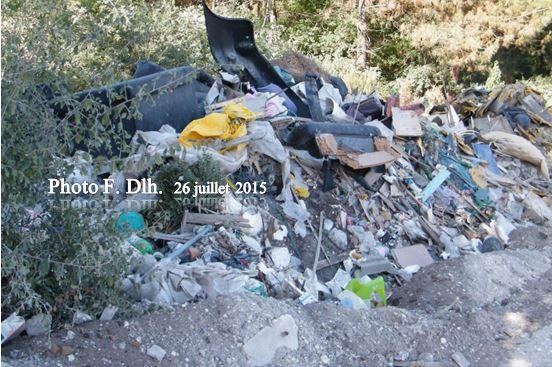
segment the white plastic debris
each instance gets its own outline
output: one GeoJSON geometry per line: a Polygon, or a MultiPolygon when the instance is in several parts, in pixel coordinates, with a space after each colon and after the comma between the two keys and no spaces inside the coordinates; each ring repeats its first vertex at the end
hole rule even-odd
{"type": "Polygon", "coordinates": [[[527,194],[523,203],[527,208],[534,212],[534,214],[538,216],[542,221],[546,221],[551,220],[552,216],[552,209],[546,204],[542,198],[530,191],[527,191],[527,194]]]}
{"type": "Polygon", "coordinates": [[[459,257],[460,255],[458,247],[456,246],[450,236],[444,232],[440,234],[439,240],[440,240],[443,245],[444,243],[445,250],[441,255],[444,259],[453,258],[459,257]]]}
{"type": "Polygon", "coordinates": [[[333,221],[327,218],[325,218],[323,222],[323,229],[327,232],[328,232],[332,229],[334,225],[333,221]]]}
{"type": "Polygon", "coordinates": [[[246,246],[251,249],[258,254],[262,254],[262,247],[258,240],[252,237],[245,235],[243,235],[241,239],[246,246]]]}
{"type": "Polygon", "coordinates": [[[491,223],[491,227],[494,231],[497,237],[506,245],[509,241],[509,235],[516,227],[509,221],[499,212],[495,212],[494,219],[491,223]]]}
{"type": "Polygon", "coordinates": [[[68,332],[67,330],[66,338],[65,336],[64,340],[70,340],[74,339],[76,335],[73,331],[69,330],[68,332]]]}
{"type": "Polygon", "coordinates": [[[328,236],[331,241],[337,246],[341,249],[343,250],[347,249],[348,242],[347,241],[347,234],[343,231],[336,228],[335,228],[330,231],[330,232],[328,236]]]}
{"type": "Polygon", "coordinates": [[[236,84],[240,82],[239,76],[237,75],[222,71],[219,72],[220,75],[223,80],[233,84],[236,84]]]}
{"type": "Polygon", "coordinates": [[[304,237],[306,236],[306,226],[304,222],[310,217],[310,213],[301,205],[291,200],[286,200],[283,205],[283,209],[285,214],[290,217],[296,220],[296,222],[294,226],[294,230],[299,236],[304,237]]]}
{"type": "Polygon", "coordinates": [[[100,317],[100,321],[108,321],[112,320],[114,316],[118,310],[118,307],[114,306],[109,306],[105,307],[100,317]]]}
{"type": "Polygon", "coordinates": [[[305,292],[297,299],[300,304],[305,305],[318,302],[317,298],[314,297],[311,293],[307,292],[305,292]]]}
{"type": "Polygon", "coordinates": [[[270,256],[274,264],[274,265],[277,269],[281,269],[285,268],[290,265],[291,256],[287,247],[274,247],[270,252],[270,256]]]}
{"type": "Polygon", "coordinates": [[[323,159],[314,157],[306,150],[297,150],[292,148],[288,148],[290,155],[292,156],[299,162],[303,165],[317,170],[321,170],[323,165],[323,159]]]}
{"type": "Polygon", "coordinates": [[[241,214],[245,209],[243,205],[236,199],[232,193],[226,193],[225,196],[224,209],[224,213],[233,214],[241,214]]]}
{"type": "Polygon", "coordinates": [[[261,214],[252,208],[248,208],[242,215],[242,216],[249,221],[250,228],[244,228],[243,231],[248,234],[255,236],[259,234],[263,228],[263,222],[261,214]]]}
{"type": "Polygon", "coordinates": [[[179,145],[178,139],[179,135],[173,127],[169,125],[164,125],[157,131],[137,131],[137,135],[143,139],[147,144],[155,147],[164,149],[175,146],[179,145]]]}
{"type": "Polygon", "coordinates": [[[460,235],[453,238],[453,242],[458,248],[466,250],[467,249],[471,249],[471,241],[466,238],[466,236],[462,235],[460,235]]]}
{"type": "Polygon", "coordinates": [[[360,297],[354,293],[348,290],[345,290],[336,297],[341,301],[341,305],[346,308],[358,310],[367,309],[369,308],[367,304],[360,297]]]}
{"type": "Polygon", "coordinates": [[[272,158],[281,164],[281,170],[283,185],[282,193],[276,199],[284,201],[291,200],[292,196],[290,186],[290,181],[289,177],[290,173],[290,165],[289,154],[275,134],[272,125],[266,121],[255,121],[248,124],[247,128],[249,134],[260,134],[261,138],[250,141],[248,145],[248,149],[250,153],[257,153],[266,155],[272,158]]]}
{"type": "Polygon", "coordinates": [[[338,89],[331,84],[329,83],[324,83],[322,87],[318,90],[319,99],[322,100],[326,99],[330,99],[334,101],[340,106],[343,102],[342,97],[338,89]]]}
{"type": "Polygon", "coordinates": [[[252,366],[263,366],[271,363],[277,350],[281,348],[287,348],[294,350],[298,350],[298,328],[292,316],[287,313],[274,320],[271,326],[265,327],[252,337],[245,342],[243,349],[247,356],[252,366]]]}
{"type": "Polygon", "coordinates": [[[298,221],[305,221],[310,218],[310,213],[307,211],[300,205],[291,200],[284,202],[283,207],[284,213],[288,216],[298,221]]]}
{"type": "Polygon", "coordinates": [[[318,281],[317,277],[311,268],[307,268],[303,276],[305,280],[304,283],[304,288],[306,292],[311,294],[316,301],[318,301],[319,292],[326,294],[330,294],[330,290],[327,286],[322,283],[318,281]]]}
{"type": "Polygon", "coordinates": [[[294,226],[294,230],[296,234],[303,238],[306,237],[307,233],[307,231],[306,226],[304,222],[298,222],[300,221],[296,222],[294,226]]]}
{"type": "Polygon", "coordinates": [[[419,265],[409,265],[409,266],[402,268],[398,270],[398,275],[402,277],[405,281],[409,281],[412,279],[412,275],[419,271],[422,267],[419,265]]]}
{"type": "Polygon", "coordinates": [[[25,321],[23,317],[16,315],[18,314],[12,313],[8,318],[4,319],[1,323],[1,344],[4,344],[5,342],[14,338],[18,335],[24,330],[25,326],[25,321]]]}
{"type": "Polygon", "coordinates": [[[218,86],[218,83],[215,82],[211,87],[208,92],[205,99],[206,105],[210,105],[214,103],[219,96],[220,94],[218,86]]]}
{"type": "Polygon", "coordinates": [[[160,304],[185,303],[192,300],[198,296],[213,298],[219,295],[230,295],[240,293],[244,291],[244,286],[252,273],[229,267],[222,263],[215,262],[206,264],[201,260],[193,262],[181,264],[174,262],[167,263],[157,268],[149,277],[150,281],[141,285],[141,298],[160,304]]]}
{"type": "Polygon", "coordinates": [[[402,223],[404,231],[405,231],[412,240],[423,240],[427,239],[427,236],[425,232],[417,222],[417,221],[413,219],[408,219],[410,220],[407,220],[402,223]]]}
{"type": "Polygon", "coordinates": [[[331,293],[335,296],[341,293],[343,289],[344,289],[351,279],[350,273],[339,268],[332,279],[324,284],[329,288],[331,293]]]}
{"type": "Polygon", "coordinates": [[[366,231],[363,227],[355,225],[351,225],[347,227],[348,231],[356,237],[359,242],[359,248],[362,254],[368,254],[376,249],[377,243],[372,233],[368,231],[366,231]]]}
{"type": "Polygon", "coordinates": [[[285,237],[286,238],[288,234],[287,227],[283,225],[280,225],[278,230],[273,234],[273,239],[277,241],[283,241],[285,237]]]}

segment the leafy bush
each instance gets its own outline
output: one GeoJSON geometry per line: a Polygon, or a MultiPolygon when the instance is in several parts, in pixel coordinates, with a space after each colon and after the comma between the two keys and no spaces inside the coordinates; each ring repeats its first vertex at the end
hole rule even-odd
{"type": "Polygon", "coordinates": [[[426,92],[436,85],[451,84],[447,77],[448,75],[440,70],[436,65],[423,65],[421,66],[412,66],[405,69],[402,76],[394,82],[395,86],[401,97],[401,103],[408,103],[413,102],[423,97],[426,92]]]}
{"type": "Polygon", "coordinates": [[[377,65],[381,71],[381,75],[389,82],[398,78],[410,67],[418,65],[428,64],[432,61],[428,58],[426,53],[421,52],[413,47],[409,39],[401,35],[395,24],[384,19],[374,18],[370,24],[370,36],[373,52],[368,60],[371,65],[377,65]]]}
{"type": "Polygon", "coordinates": [[[185,210],[194,211],[199,206],[210,209],[210,203],[209,199],[218,199],[221,195],[213,194],[200,194],[195,197],[194,187],[197,185],[204,185],[210,182],[214,182],[224,185],[224,177],[217,162],[212,159],[209,155],[202,155],[196,164],[190,165],[182,161],[177,160],[169,162],[160,168],[155,179],[161,192],[156,206],[148,211],[146,216],[149,223],[156,227],[173,230],[179,227],[185,210]],[[175,193],[175,190],[180,190],[181,186],[175,186],[177,182],[191,189],[188,193],[175,193]]]}
{"type": "MultiPolygon", "coordinates": [[[[84,1],[8,1],[3,2],[2,63],[2,199],[3,203],[2,244],[2,316],[14,311],[26,317],[41,312],[51,313],[55,326],[67,321],[77,308],[96,316],[108,304],[126,304],[126,299],[118,289],[118,282],[126,270],[126,260],[120,249],[121,240],[112,231],[111,225],[99,198],[89,198],[95,205],[90,208],[73,209],[62,204],[58,198],[47,194],[47,179],[57,177],[68,177],[76,167],[64,158],[79,148],[103,150],[107,153],[114,144],[122,155],[128,151],[127,136],[122,127],[122,119],[136,112],[133,105],[122,108],[108,108],[91,99],[78,102],[71,99],[70,93],[77,90],[115,82],[131,76],[133,63],[141,59],[149,59],[169,67],[188,63],[200,66],[209,65],[210,60],[199,7],[183,10],[166,3],[151,5],[129,1],[88,0],[84,1]],[[54,100],[71,106],[68,117],[60,121],[54,114],[48,97],[56,96],[54,100]],[[29,209],[39,205],[43,214],[40,220],[32,219],[29,209]]],[[[95,168],[106,163],[105,158],[99,157],[91,161],[95,168]]]]}
{"type": "Polygon", "coordinates": [[[297,50],[307,55],[316,57],[320,59],[324,57],[343,57],[355,59],[356,31],[356,25],[354,17],[349,12],[336,10],[329,15],[324,13],[319,14],[317,13],[304,17],[300,17],[298,22],[294,17],[285,18],[282,22],[285,26],[282,35],[294,50],[297,50]]]}
{"type": "Polygon", "coordinates": [[[58,203],[45,204],[45,210],[40,214],[22,206],[3,204],[2,246],[2,318],[14,312],[26,317],[39,313],[52,314],[54,327],[70,320],[76,310],[81,310],[98,317],[108,304],[118,305],[123,311],[128,304],[119,286],[122,275],[125,271],[127,264],[120,247],[121,240],[111,230],[112,226],[105,223],[95,210],[69,209],[58,203]]]}
{"type": "Polygon", "coordinates": [[[291,12],[298,13],[301,15],[312,14],[324,9],[331,4],[331,0],[293,0],[289,2],[288,8],[291,12]]]}

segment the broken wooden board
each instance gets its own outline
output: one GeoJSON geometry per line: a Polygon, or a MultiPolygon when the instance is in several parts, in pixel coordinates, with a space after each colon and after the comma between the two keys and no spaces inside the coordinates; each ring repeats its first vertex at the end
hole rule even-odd
{"type": "Polygon", "coordinates": [[[323,133],[325,134],[317,134],[315,137],[316,142],[320,152],[323,155],[335,155],[339,154],[339,150],[337,141],[333,134],[323,133]]]}
{"type": "Polygon", "coordinates": [[[419,118],[415,111],[407,110],[401,110],[400,108],[392,107],[393,130],[396,136],[403,137],[419,137],[423,135],[422,127],[419,121],[419,118]]]}
{"type": "Polygon", "coordinates": [[[245,228],[249,228],[250,226],[248,219],[236,214],[213,214],[191,213],[187,213],[186,220],[187,224],[214,224],[216,225],[221,224],[245,228]]]}
{"type": "Polygon", "coordinates": [[[354,169],[360,169],[380,166],[392,162],[397,159],[399,155],[392,150],[387,139],[375,137],[373,138],[374,146],[378,151],[364,153],[360,152],[351,152],[339,147],[337,140],[333,134],[317,134],[315,138],[319,150],[322,155],[333,156],[337,158],[344,164],[354,169]]]}
{"type": "Polygon", "coordinates": [[[399,156],[389,151],[374,151],[376,152],[364,153],[350,153],[343,156],[338,157],[340,161],[353,169],[360,169],[374,167],[384,165],[392,162],[396,160],[399,156]]]}

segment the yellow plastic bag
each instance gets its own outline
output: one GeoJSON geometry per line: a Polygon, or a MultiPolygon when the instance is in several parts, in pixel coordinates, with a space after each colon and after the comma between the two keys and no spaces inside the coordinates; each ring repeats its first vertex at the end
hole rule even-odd
{"type": "Polygon", "coordinates": [[[232,103],[225,106],[223,110],[224,114],[228,115],[231,120],[237,122],[249,122],[253,121],[256,117],[255,113],[254,113],[241,104],[232,103]]]}
{"type": "Polygon", "coordinates": [[[219,113],[212,113],[202,118],[192,121],[181,133],[179,139],[180,144],[185,147],[191,147],[194,145],[201,144],[201,140],[212,139],[231,140],[246,135],[247,131],[245,124],[241,123],[233,123],[228,115],[219,113]]]}

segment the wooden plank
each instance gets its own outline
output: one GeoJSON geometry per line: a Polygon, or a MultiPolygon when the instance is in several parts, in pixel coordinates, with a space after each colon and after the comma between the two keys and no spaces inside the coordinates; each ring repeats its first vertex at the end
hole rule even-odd
{"type": "Polygon", "coordinates": [[[317,145],[322,155],[335,155],[339,154],[338,144],[333,134],[324,133],[322,134],[317,134],[315,137],[317,145]]]}
{"type": "Polygon", "coordinates": [[[354,169],[360,169],[374,167],[390,163],[396,160],[398,156],[388,151],[376,151],[374,152],[364,153],[358,154],[350,153],[344,156],[338,157],[343,163],[354,169]]]}
{"type": "Polygon", "coordinates": [[[250,227],[248,219],[242,217],[242,216],[234,214],[212,214],[192,213],[188,213],[186,217],[187,223],[194,224],[219,224],[234,225],[242,227],[250,227]]]}

